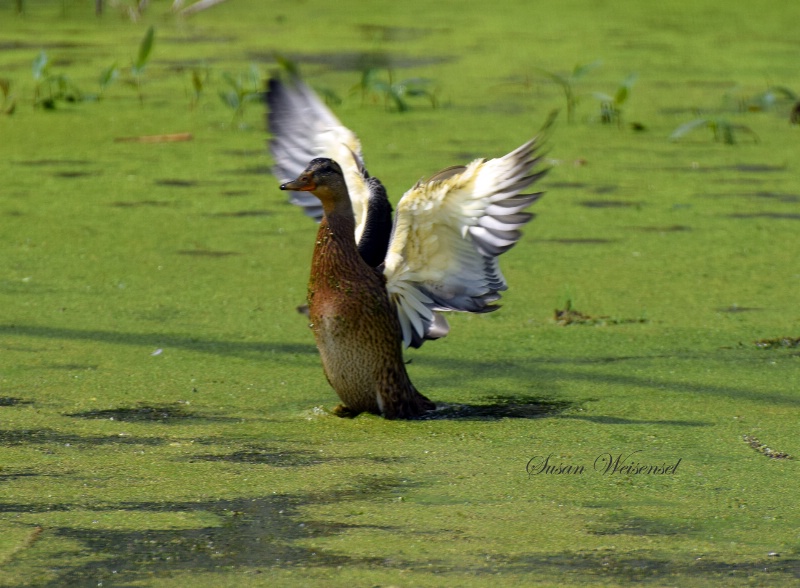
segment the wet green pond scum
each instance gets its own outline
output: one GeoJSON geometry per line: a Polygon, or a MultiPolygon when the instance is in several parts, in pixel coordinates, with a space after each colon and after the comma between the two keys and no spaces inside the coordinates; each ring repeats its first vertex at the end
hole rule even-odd
{"type": "Polygon", "coordinates": [[[0,3],[0,586],[767,586],[795,586],[800,578],[799,440],[800,147],[796,25],[800,7],[760,0],[749,2],[509,2],[493,7],[477,2],[225,2],[191,15],[175,16],[168,0],[155,0],[137,17],[134,2],[107,3],[100,18],[88,0],[0,3]],[[450,336],[406,353],[413,383],[440,407],[423,421],[392,422],[369,416],[341,420],[328,412],[338,401],[325,380],[306,319],[295,311],[305,295],[315,228],[279,191],[265,143],[264,109],[256,93],[281,59],[293,61],[343,122],[359,134],[370,171],[384,182],[394,203],[419,178],[478,157],[500,156],[533,135],[556,108],[561,111],[549,142],[546,191],[520,244],[500,259],[509,287],[496,314],[452,317],[450,336]],[[142,64],[140,45],[152,25],[152,49],[142,64]]]}

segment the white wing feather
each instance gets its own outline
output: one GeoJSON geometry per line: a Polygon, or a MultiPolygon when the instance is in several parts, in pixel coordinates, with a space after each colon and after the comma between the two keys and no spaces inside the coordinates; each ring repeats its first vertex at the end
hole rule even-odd
{"type": "MultiPolygon", "coordinates": [[[[323,157],[332,159],[338,163],[344,172],[356,219],[356,241],[358,242],[364,229],[369,198],[369,188],[366,181],[360,143],[356,135],[341,123],[301,79],[294,77],[288,82],[275,78],[270,80],[266,99],[269,107],[268,128],[272,135],[269,145],[274,162],[273,173],[281,181],[293,180],[301,174],[312,159],[323,157]]],[[[322,207],[320,201],[308,192],[290,192],[290,202],[302,207],[305,213],[318,221],[322,219],[322,207]]]]}
{"type": "Polygon", "coordinates": [[[519,229],[534,216],[522,211],[541,195],[520,193],[547,172],[531,172],[539,160],[537,139],[533,139],[504,157],[488,160],[475,160],[466,167],[444,170],[426,182],[420,182],[403,196],[396,209],[394,231],[384,268],[389,296],[395,302],[406,345],[419,346],[434,331],[448,329],[435,311],[487,312],[498,308],[492,305],[507,287],[496,258],[515,244],[521,236],[519,229]]]}

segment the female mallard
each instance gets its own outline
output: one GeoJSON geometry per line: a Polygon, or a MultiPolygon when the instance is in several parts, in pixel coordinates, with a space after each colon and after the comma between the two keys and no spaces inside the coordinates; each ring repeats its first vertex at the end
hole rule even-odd
{"type": "Polygon", "coordinates": [[[356,241],[356,220],[344,169],[330,158],[314,158],[296,180],[280,185],[282,190],[312,193],[321,202],[323,215],[314,251],[308,293],[311,324],[329,382],[343,402],[336,413],[349,416],[365,411],[391,418],[417,418],[435,405],[415,389],[408,377],[402,357],[402,344],[420,346],[424,340],[445,335],[448,327],[436,312],[451,311],[488,312],[497,308],[494,304],[507,287],[497,262],[497,256],[511,248],[521,236],[519,229],[533,217],[524,210],[541,195],[520,193],[546,172],[530,173],[541,158],[537,153],[537,139],[533,139],[502,158],[473,161],[470,165],[447,168],[424,182],[419,182],[399,201],[387,253],[380,268],[373,268],[360,256],[356,241]]]}

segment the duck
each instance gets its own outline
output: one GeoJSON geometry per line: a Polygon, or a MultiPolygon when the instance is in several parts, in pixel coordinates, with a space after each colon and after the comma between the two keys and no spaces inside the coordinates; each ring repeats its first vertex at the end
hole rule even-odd
{"type": "Polygon", "coordinates": [[[508,288],[497,259],[519,241],[522,229],[534,216],[525,210],[544,194],[525,191],[547,173],[542,152],[543,136],[539,134],[502,157],[475,160],[466,165],[448,167],[415,184],[399,201],[387,231],[385,199],[389,201],[382,183],[367,174],[357,137],[339,122],[304,83],[294,79],[292,91],[271,103],[277,108],[270,111],[273,139],[271,146],[277,176],[295,170],[302,157],[312,156],[294,178],[281,182],[280,189],[290,193],[290,200],[320,222],[313,252],[307,295],[309,319],[327,380],[342,402],[332,412],[349,418],[365,412],[391,419],[419,419],[436,409],[435,403],[418,391],[410,380],[403,357],[403,347],[420,347],[425,341],[446,336],[450,328],[442,313],[457,312],[485,313],[497,310],[501,292],[508,288]],[[308,116],[304,125],[298,117],[308,116]]]}

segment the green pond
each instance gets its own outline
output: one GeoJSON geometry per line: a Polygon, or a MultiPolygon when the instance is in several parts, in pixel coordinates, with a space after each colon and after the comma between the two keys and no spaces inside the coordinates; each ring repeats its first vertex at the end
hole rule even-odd
{"type": "Polygon", "coordinates": [[[798,71],[800,4],[760,0],[468,2],[230,0],[193,14],[175,15],[172,1],[153,0],[140,15],[133,0],[107,1],[99,18],[90,0],[0,2],[0,586],[628,586],[795,586],[800,578],[800,434],[800,256],[800,126],[790,123],[800,90],[798,71]],[[304,300],[316,226],[286,201],[271,170],[260,89],[281,58],[292,61],[361,140],[370,172],[382,179],[395,203],[414,182],[450,165],[503,155],[533,136],[555,109],[561,110],[548,141],[545,193],[521,242],[500,260],[510,288],[495,314],[452,316],[450,336],[406,353],[415,387],[444,407],[431,419],[398,423],[367,415],[341,420],[328,412],[339,401],[326,382],[306,319],[295,311],[304,300]],[[421,93],[401,95],[403,81],[416,79],[421,93]],[[151,53],[138,53],[151,25],[154,31],[151,53]]]}

